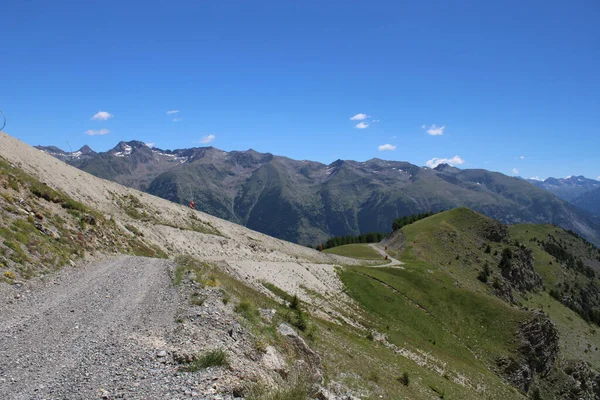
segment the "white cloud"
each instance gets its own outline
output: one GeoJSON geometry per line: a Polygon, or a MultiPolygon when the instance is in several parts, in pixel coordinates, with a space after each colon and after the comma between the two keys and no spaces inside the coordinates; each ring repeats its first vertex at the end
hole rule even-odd
{"type": "Polygon", "coordinates": [[[183,120],[183,118],[173,118],[172,121],[175,122],[179,122],[183,120]]]}
{"type": "Polygon", "coordinates": [[[433,158],[427,161],[426,164],[428,167],[433,168],[437,167],[440,164],[448,164],[453,166],[460,165],[464,164],[466,162],[459,156],[457,155],[451,158],[433,158]]]}
{"type": "Polygon", "coordinates": [[[94,120],[107,120],[113,117],[113,115],[105,111],[100,111],[94,115],[91,119],[94,120]]]}
{"type": "Polygon", "coordinates": [[[396,150],[396,146],[391,144],[386,144],[378,146],[378,150],[381,151],[391,151],[396,150]]]}
{"type": "Polygon", "coordinates": [[[365,129],[369,127],[369,124],[365,122],[361,122],[356,125],[356,128],[361,129],[365,129]]]}
{"type": "Polygon", "coordinates": [[[525,159],[525,156],[520,156],[521,161],[522,160],[525,159]]]}
{"type": "Polygon", "coordinates": [[[428,128],[427,129],[425,125],[422,125],[422,129],[426,129],[426,132],[430,135],[434,136],[443,135],[445,128],[445,126],[438,127],[434,124],[433,124],[428,128]]]}
{"type": "Polygon", "coordinates": [[[373,122],[371,123],[376,123],[380,122],[380,119],[375,119],[371,121],[373,122]]]}
{"type": "Polygon", "coordinates": [[[155,143],[153,142],[149,142],[151,143],[145,143],[146,146],[150,148],[151,148],[155,147],[155,143]]]}
{"type": "Polygon", "coordinates": [[[392,136],[391,139],[397,139],[397,136],[392,136]]]}
{"type": "Polygon", "coordinates": [[[519,170],[517,168],[513,168],[512,171],[513,174],[517,175],[519,174],[519,170]]]}
{"type": "Polygon", "coordinates": [[[350,118],[350,120],[355,120],[360,121],[364,120],[369,117],[368,115],[363,113],[359,113],[350,118]]]}
{"type": "Polygon", "coordinates": [[[172,115],[181,112],[178,110],[169,110],[165,113],[168,115],[172,115]]]}
{"type": "Polygon", "coordinates": [[[207,144],[215,140],[216,138],[217,137],[213,134],[209,134],[211,135],[205,136],[199,141],[203,144],[207,144]]]}
{"type": "Polygon", "coordinates": [[[600,177],[599,175],[596,179],[596,180],[600,181],[600,177]]]}
{"type": "Polygon", "coordinates": [[[543,179],[538,176],[534,176],[530,178],[532,180],[541,181],[545,180],[543,179]]]}
{"type": "Polygon", "coordinates": [[[91,129],[84,132],[86,133],[84,134],[92,136],[99,135],[104,135],[110,133],[110,130],[106,129],[93,130],[91,129]]]}

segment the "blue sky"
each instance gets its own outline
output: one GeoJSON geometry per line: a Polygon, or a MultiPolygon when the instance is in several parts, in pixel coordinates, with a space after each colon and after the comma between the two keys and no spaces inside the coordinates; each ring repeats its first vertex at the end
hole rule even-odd
{"type": "Polygon", "coordinates": [[[425,165],[435,159],[449,159],[461,168],[484,168],[527,177],[582,175],[600,179],[600,23],[599,1],[433,1],[411,2],[385,1],[195,1],[128,2],[16,1],[3,3],[0,78],[0,107],[8,117],[6,132],[28,143],[77,148],[85,144],[100,152],[123,140],[137,139],[170,149],[198,146],[212,138],[210,144],[225,150],[254,150],[329,163],[339,158],[363,161],[375,157],[425,165]]]}

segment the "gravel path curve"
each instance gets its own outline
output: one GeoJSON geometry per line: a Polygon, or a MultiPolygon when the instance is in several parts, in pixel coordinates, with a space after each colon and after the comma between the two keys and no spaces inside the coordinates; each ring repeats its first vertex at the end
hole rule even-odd
{"type": "Polygon", "coordinates": [[[381,248],[379,244],[373,243],[368,245],[384,257],[387,256],[390,261],[390,263],[381,265],[378,266],[380,267],[395,267],[403,265],[404,263],[388,255],[386,251],[382,248],[381,248]]]}
{"type": "Polygon", "coordinates": [[[179,299],[178,290],[173,287],[168,273],[169,261],[135,257],[117,256],[79,268],[68,268],[45,280],[17,286],[2,285],[0,291],[0,399],[85,399],[108,398],[169,398],[168,374],[157,360],[156,353],[164,343],[164,339],[174,328],[179,299]]]}

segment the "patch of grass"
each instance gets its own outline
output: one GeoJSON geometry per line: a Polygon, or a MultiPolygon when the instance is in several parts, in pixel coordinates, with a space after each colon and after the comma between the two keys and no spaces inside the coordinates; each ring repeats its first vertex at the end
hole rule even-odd
{"type": "Polygon", "coordinates": [[[168,255],[158,247],[153,245],[149,245],[136,238],[132,238],[134,239],[129,240],[129,245],[131,249],[131,253],[137,256],[145,257],[160,258],[164,258],[164,259],[168,258],[168,255]]]}
{"type": "Polygon", "coordinates": [[[259,313],[258,309],[254,303],[254,302],[249,299],[242,299],[235,307],[235,311],[241,315],[247,320],[251,322],[257,322],[259,319],[259,313]]]}
{"type": "Polygon", "coordinates": [[[292,303],[291,302],[294,296],[291,295],[270,282],[263,281],[261,284],[270,291],[274,294],[279,297],[283,300],[288,303],[292,303]]]}
{"type": "Polygon", "coordinates": [[[176,261],[177,265],[174,272],[173,283],[176,285],[180,285],[183,280],[188,273],[192,273],[193,277],[193,280],[199,283],[203,282],[203,274],[210,268],[207,264],[200,261],[190,256],[185,255],[183,256],[177,256],[176,261]]]}
{"type": "Polygon", "coordinates": [[[17,264],[23,264],[30,261],[29,258],[23,249],[20,243],[13,240],[4,240],[3,244],[7,247],[12,250],[12,254],[8,257],[17,264]]]}
{"type": "Polygon", "coordinates": [[[324,250],[323,252],[352,258],[368,260],[380,260],[384,258],[375,250],[367,244],[351,244],[347,245],[339,246],[324,250]]]}
{"type": "Polygon", "coordinates": [[[256,385],[250,389],[248,394],[244,397],[248,400],[305,400],[311,398],[317,394],[312,389],[309,379],[301,376],[295,376],[290,379],[281,387],[274,389],[259,385],[256,385]]]}
{"type": "Polygon", "coordinates": [[[139,229],[132,225],[126,223],[125,228],[135,235],[143,237],[144,235],[139,229]]]}
{"type": "Polygon", "coordinates": [[[185,372],[194,372],[211,367],[224,367],[229,365],[228,356],[224,350],[220,349],[215,349],[203,354],[197,356],[196,359],[187,365],[182,367],[181,370],[185,372]]]}

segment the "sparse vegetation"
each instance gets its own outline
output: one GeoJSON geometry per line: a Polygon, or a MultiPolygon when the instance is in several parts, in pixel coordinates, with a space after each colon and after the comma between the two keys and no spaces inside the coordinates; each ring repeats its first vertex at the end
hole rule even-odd
{"type": "Polygon", "coordinates": [[[256,322],[259,318],[259,314],[258,309],[254,303],[254,302],[249,299],[243,299],[235,306],[235,311],[241,315],[247,320],[251,322],[256,322]]]}
{"type": "Polygon", "coordinates": [[[259,384],[254,386],[249,389],[246,399],[251,400],[305,400],[313,397],[316,393],[312,390],[312,386],[309,379],[299,374],[296,374],[288,379],[286,383],[281,387],[274,389],[259,384]]]}
{"type": "Polygon", "coordinates": [[[226,352],[222,349],[215,349],[199,355],[190,363],[180,368],[183,372],[194,372],[211,367],[223,367],[229,365],[228,357],[226,352]]]}

